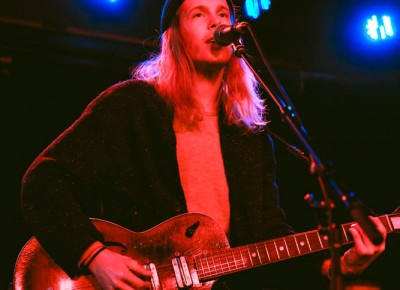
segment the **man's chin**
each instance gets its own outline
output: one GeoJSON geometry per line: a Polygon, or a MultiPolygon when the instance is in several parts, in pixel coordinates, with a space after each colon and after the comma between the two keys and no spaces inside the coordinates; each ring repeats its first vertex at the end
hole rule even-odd
{"type": "Polygon", "coordinates": [[[201,66],[208,66],[223,67],[228,65],[232,58],[232,56],[228,56],[230,57],[221,57],[209,59],[197,61],[196,60],[195,64],[201,66]]]}
{"type": "Polygon", "coordinates": [[[229,61],[207,61],[203,62],[199,62],[195,63],[195,67],[197,71],[216,71],[220,70],[224,68],[228,65],[229,61]]]}

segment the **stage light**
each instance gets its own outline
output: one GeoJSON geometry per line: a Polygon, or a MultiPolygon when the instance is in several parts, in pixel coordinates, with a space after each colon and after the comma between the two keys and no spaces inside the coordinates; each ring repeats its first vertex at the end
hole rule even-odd
{"type": "Polygon", "coordinates": [[[399,27],[399,4],[393,1],[386,0],[376,1],[370,1],[362,2],[355,5],[343,5],[342,10],[342,14],[335,24],[337,28],[337,44],[335,50],[347,61],[361,65],[371,66],[375,68],[380,67],[395,67],[398,62],[400,56],[399,51],[399,39],[398,35],[399,27]]]}
{"type": "Polygon", "coordinates": [[[245,12],[247,16],[247,17],[251,18],[256,19],[258,18],[260,14],[260,10],[258,6],[258,1],[252,0],[246,0],[245,3],[245,12]]]}
{"type": "Polygon", "coordinates": [[[126,0],[85,0],[90,3],[90,6],[94,9],[106,11],[111,12],[109,13],[123,11],[126,6],[127,6],[128,1],[126,0]]]}
{"type": "Polygon", "coordinates": [[[121,27],[132,17],[132,15],[139,6],[138,1],[134,0],[78,0],[79,4],[80,10],[85,12],[90,18],[91,23],[97,27],[108,27],[105,29],[114,29],[114,27],[121,27]]]}
{"type": "Polygon", "coordinates": [[[247,17],[249,18],[256,19],[259,17],[262,12],[268,10],[270,7],[271,1],[269,0],[246,0],[244,5],[244,9],[247,17]]]}
{"type": "Polygon", "coordinates": [[[381,40],[385,40],[394,36],[394,34],[391,17],[386,15],[379,17],[377,15],[373,15],[367,20],[366,31],[367,35],[373,40],[376,41],[381,40]]]}
{"type": "Polygon", "coordinates": [[[261,9],[264,10],[268,10],[270,8],[271,2],[270,0],[262,0],[260,1],[261,7],[261,9]]]}
{"type": "Polygon", "coordinates": [[[107,4],[108,3],[115,4],[121,1],[119,0],[102,0],[103,3],[107,4]]]}

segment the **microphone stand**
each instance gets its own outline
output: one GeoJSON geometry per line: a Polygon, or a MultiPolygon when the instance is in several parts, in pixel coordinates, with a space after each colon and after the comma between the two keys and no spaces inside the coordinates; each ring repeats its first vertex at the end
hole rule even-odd
{"type": "Polygon", "coordinates": [[[277,106],[282,117],[282,120],[287,123],[307,151],[309,156],[310,173],[317,176],[318,181],[324,200],[324,206],[326,213],[326,229],[328,233],[330,248],[330,255],[332,262],[332,269],[330,283],[330,290],[344,290],[343,278],[340,265],[340,252],[342,244],[342,234],[333,217],[334,201],[338,197],[350,211],[351,215],[359,224],[374,244],[379,244],[384,240],[368,216],[372,213],[354,194],[343,189],[341,185],[336,180],[331,171],[323,163],[309,143],[309,136],[297,113],[295,108],[266,59],[250,26],[246,23],[241,23],[242,27],[249,31],[261,57],[263,62],[279,91],[282,96],[276,96],[265,83],[251,63],[244,47],[239,38],[232,43],[236,57],[243,59],[245,63],[252,71],[259,82],[277,106]],[[330,196],[331,191],[335,193],[335,196],[330,196]],[[294,124],[296,120],[298,125],[294,124]]]}

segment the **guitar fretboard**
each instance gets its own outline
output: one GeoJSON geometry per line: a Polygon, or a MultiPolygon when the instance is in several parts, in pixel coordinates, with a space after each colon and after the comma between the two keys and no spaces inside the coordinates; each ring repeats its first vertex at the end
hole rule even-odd
{"type": "MultiPolygon", "coordinates": [[[[197,256],[195,258],[195,262],[199,278],[203,281],[212,280],[224,275],[288,259],[327,249],[330,247],[328,235],[318,230],[313,230],[266,241],[219,251],[197,256]]],[[[389,233],[393,231],[393,223],[400,223],[400,217],[398,213],[396,218],[386,215],[379,217],[389,233]]],[[[343,245],[351,243],[352,239],[351,235],[348,230],[354,222],[340,225],[341,236],[343,245]]]]}

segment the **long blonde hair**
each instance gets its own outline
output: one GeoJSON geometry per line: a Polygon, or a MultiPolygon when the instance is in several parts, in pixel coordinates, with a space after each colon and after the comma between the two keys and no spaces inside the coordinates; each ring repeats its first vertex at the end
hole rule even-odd
{"type": "MultiPolygon", "coordinates": [[[[175,119],[178,119],[180,124],[187,128],[196,127],[196,124],[203,118],[203,114],[200,104],[192,95],[194,85],[191,77],[194,71],[194,65],[185,52],[176,16],[170,26],[161,37],[161,43],[160,52],[152,55],[149,59],[141,63],[134,68],[132,72],[132,77],[151,83],[154,85],[158,93],[173,107],[175,119]]],[[[243,60],[233,56],[226,68],[222,84],[219,102],[222,107],[225,111],[226,120],[228,124],[235,124],[243,127],[249,130],[255,130],[260,128],[266,124],[264,102],[259,92],[259,85],[254,75],[244,62],[243,60]]]]}

